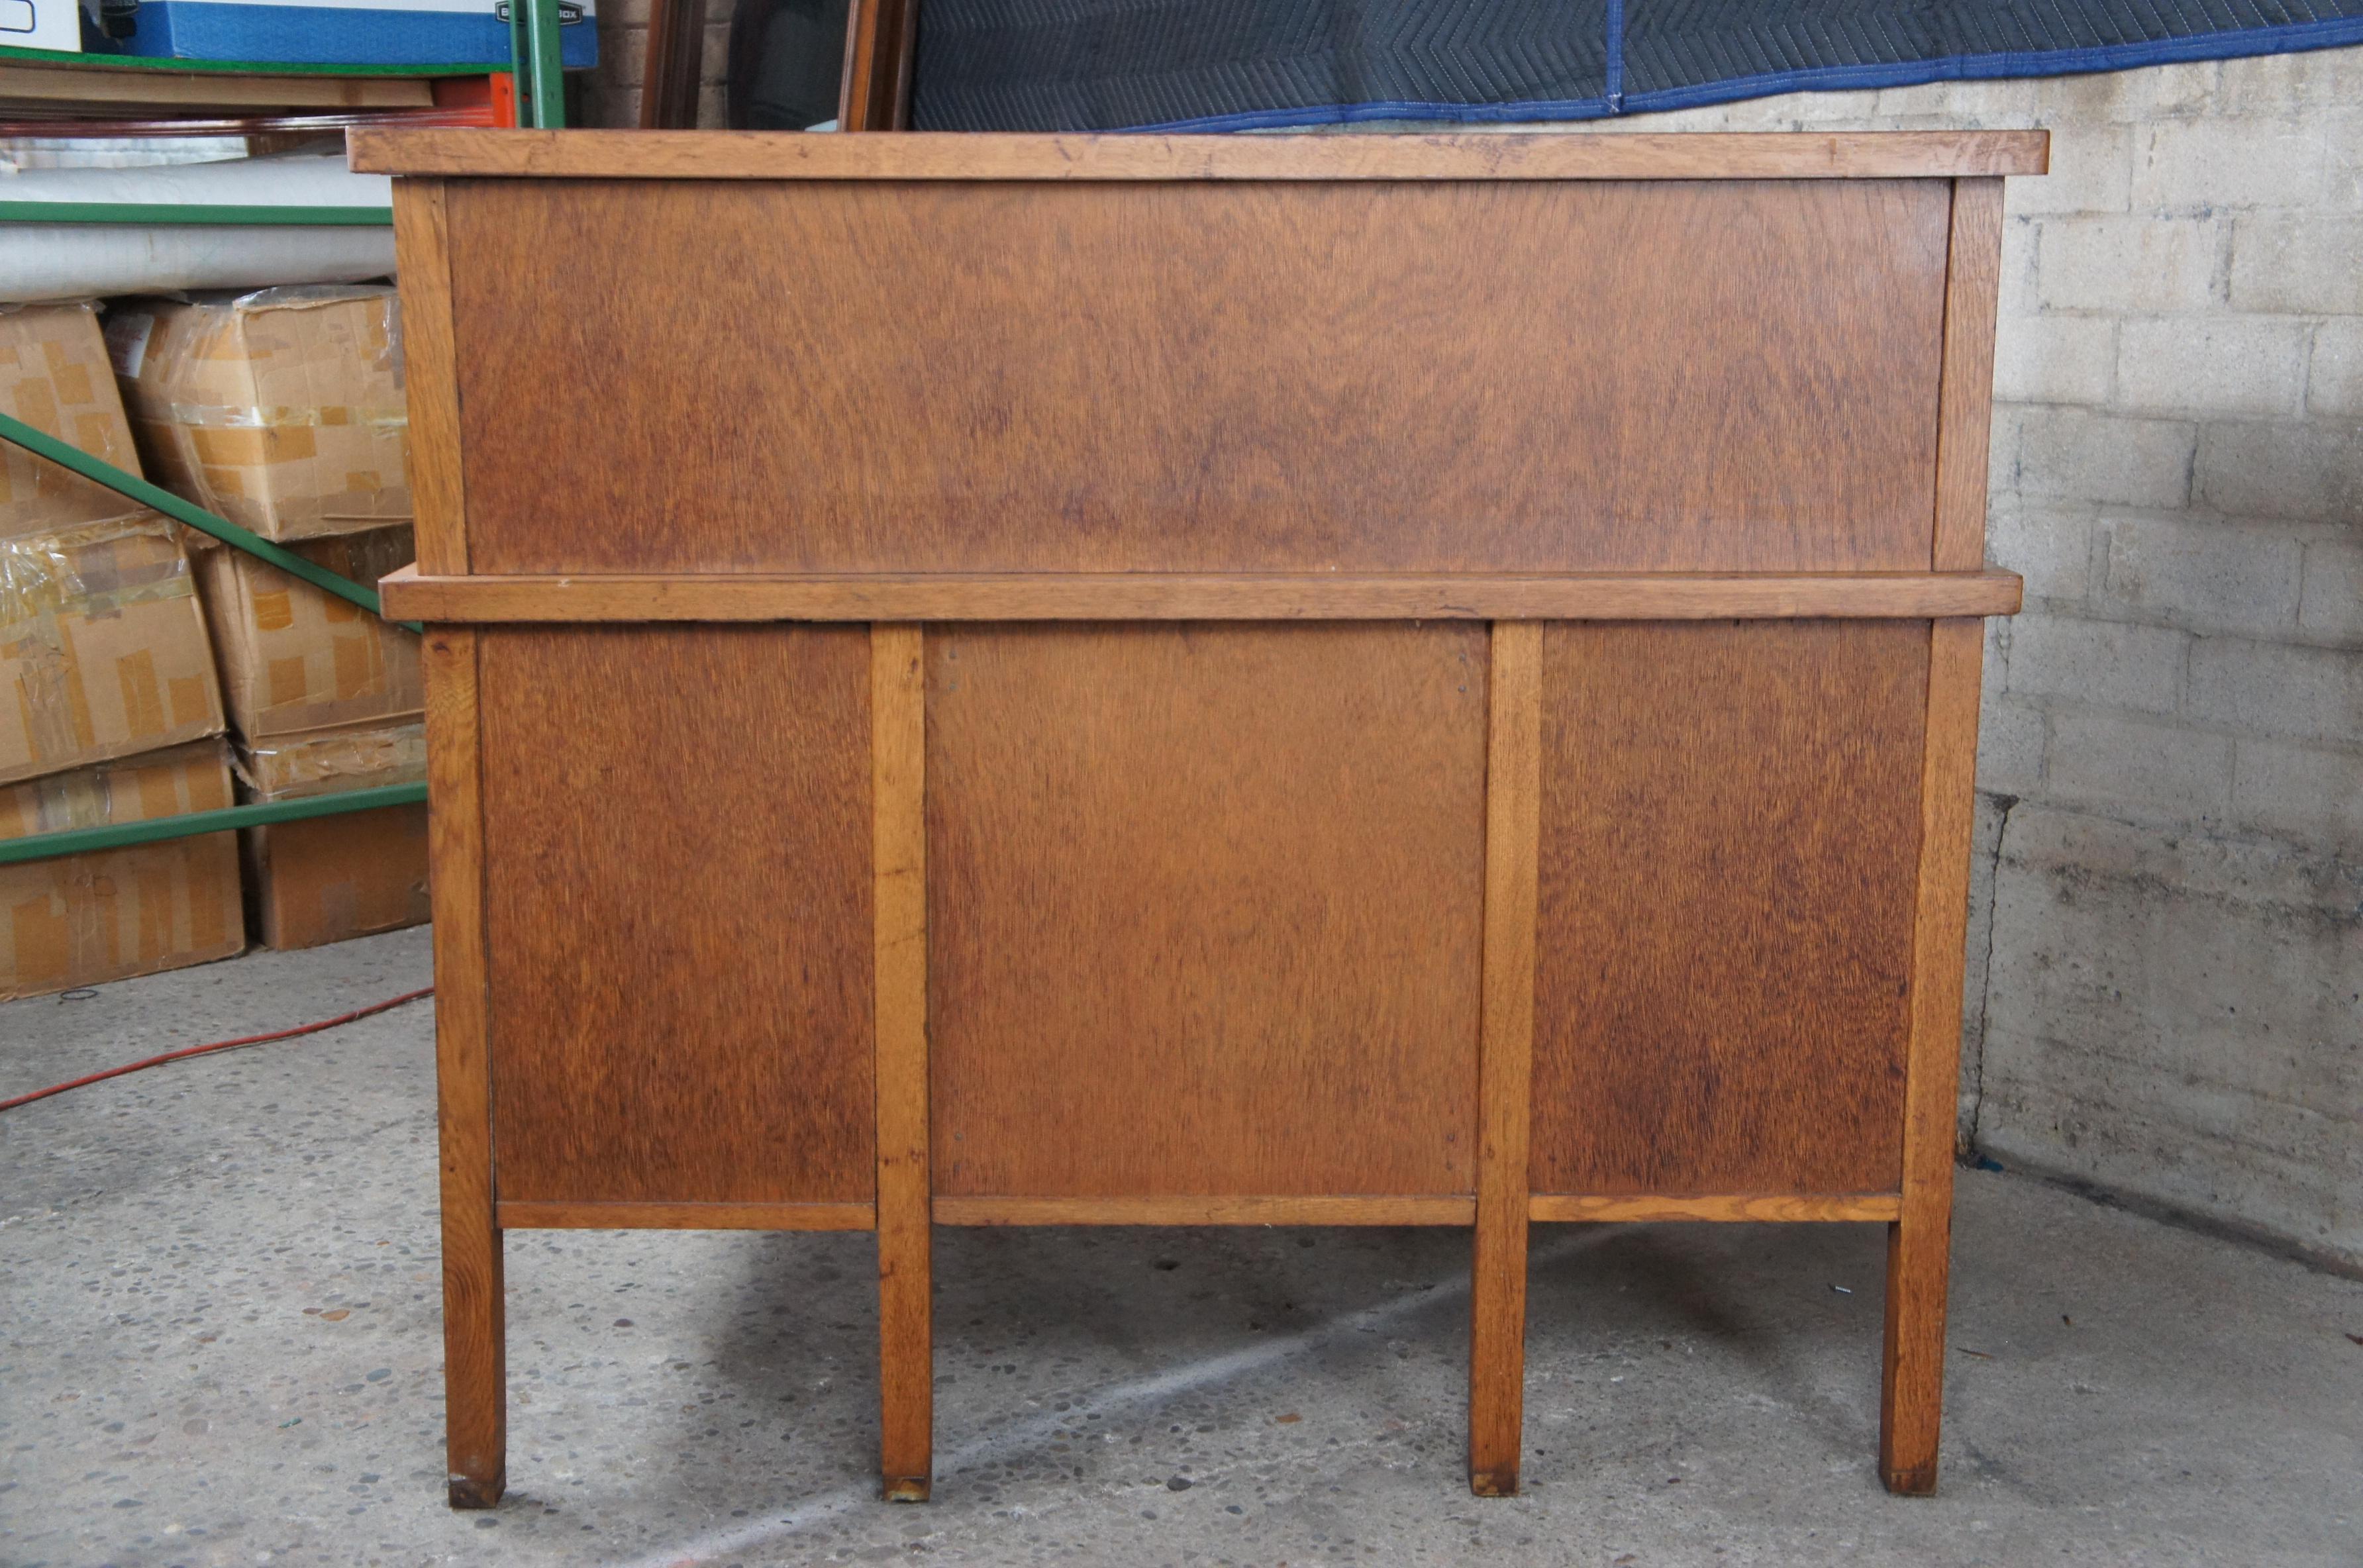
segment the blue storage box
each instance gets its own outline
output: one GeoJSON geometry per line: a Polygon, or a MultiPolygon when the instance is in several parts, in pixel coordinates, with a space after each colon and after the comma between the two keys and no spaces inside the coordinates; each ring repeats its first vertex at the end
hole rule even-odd
{"type": "MultiPolygon", "coordinates": [[[[117,53],[154,58],[349,66],[445,66],[505,69],[512,60],[507,0],[85,0],[117,53]]],[[[597,56],[594,0],[564,0],[560,6],[562,62],[568,70],[592,67],[597,56]]]]}

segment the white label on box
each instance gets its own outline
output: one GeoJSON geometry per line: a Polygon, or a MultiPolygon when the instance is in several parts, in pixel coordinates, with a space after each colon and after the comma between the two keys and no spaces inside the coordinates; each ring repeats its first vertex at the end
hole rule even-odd
{"type": "Polygon", "coordinates": [[[0,0],[0,46],[40,49],[62,51],[79,51],[81,48],[79,0],[0,0]]]}
{"type": "Polygon", "coordinates": [[[119,377],[135,378],[139,374],[156,319],[144,312],[117,310],[109,311],[103,329],[108,353],[114,370],[119,377]]]}

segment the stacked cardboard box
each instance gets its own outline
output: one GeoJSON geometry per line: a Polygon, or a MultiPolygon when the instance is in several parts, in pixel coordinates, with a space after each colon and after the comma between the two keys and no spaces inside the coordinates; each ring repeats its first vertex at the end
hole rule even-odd
{"type": "MultiPolygon", "coordinates": [[[[221,698],[191,567],[168,520],[14,446],[0,446],[0,838],[141,819],[231,803],[221,698]]],[[[227,834],[0,869],[0,996],[32,995],[223,956],[243,947],[235,850],[227,834]]],[[[0,406],[25,422],[137,473],[139,463],[91,304],[0,308],[0,406]]]]}
{"type": "MultiPolygon", "coordinates": [[[[143,457],[167,487],[343,576],[368,583],[413,558],[398,303],[389,288],[342,285],[276,289],[182,302],[122,301],[109,311],[108,339],[143,457]]],[[[196,570],[239,747],[237,767],[248,797],[264,801],[422,778],[423,692],[416,636],[239,551],[200,548],[196,570]]],[[[427,918],[424,809],[412,806],[250,830],[245,849],[256,935],[273,948],[310,946],[427,918]]]]}

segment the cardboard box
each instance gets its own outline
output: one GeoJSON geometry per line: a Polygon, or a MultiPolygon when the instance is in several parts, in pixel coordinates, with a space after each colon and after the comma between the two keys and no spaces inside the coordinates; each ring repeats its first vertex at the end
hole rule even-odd
{"type": "Polygon", "coordinates": [[[220,734],[224,726],[220,690],[190,567],[172,525],[157,513],[145,513],[0,540],[0,784],[81,767],[220,734]]]}
{"type": "MultiPolygon", "coordinates": [[[[340,65],[435,65],[508,70],[512,61],[506,6],[491,0],[372,0],[365,6],[281,3],[272,0],[139,0],[116,13],[128,28],[115,43],[121,52],[149,57],[340,65]]],[[[598,61],[594,0],[560,0],[561,62],[567,71],[587,69],[598,61]]]]}
{"type": "MultiPolygon", "coordinates": [[[[0,867],[0,999],[39,995],[229,956],[245,947],[237,845],[228,832],[0,867]]],[[[227,744],[217,738],[0,788],[0,839],[226,808],[233,802],[227,744]]]]}
{"type": "MultiPolygon", "coordinates": [[[[0,307],[0,407],[21,421],[137,475],[141,469],[93,303],[0,307]]],[[[39,533],[80,523],[117,518],[139,509],[125,497],[10,443],[0,443],[0,538],[39,533]]]]}
{"type": "MultiPolygon", "coordinates": [[[[427,807],[419,803],[250,829],[243,834],[250,927],[263,945],[279,950],[304,948],[425,922],[429,919],[427,807]]],[[[256,799],[283,800],[425,778],[424,725],[413,723],[316,733],[239,754],[239,768],[248,794],[256,799]]]]}
{"type": "MultiPolygon", "coordinates": [[[[237,550],[217,547],[196,551],[195,565],[230,720],[249,744],[326,728],[415,717],[424,712],[424,692],[418,635],[237,550]]],[[[413,559],[412,530],[405,526],[294,545],[296,553],[349,579],[369,584],[413,559]]]]}
{"type": "Polygon", "coordinates": [[[122,301],[110,307],[105,337],[143,458],[154,480],[268,539],[286,542],[410,523],[412,503],[406,479],[407,416],[401,362],[399,306],[392,287],[321,283],[179,302],[122,301]]]}

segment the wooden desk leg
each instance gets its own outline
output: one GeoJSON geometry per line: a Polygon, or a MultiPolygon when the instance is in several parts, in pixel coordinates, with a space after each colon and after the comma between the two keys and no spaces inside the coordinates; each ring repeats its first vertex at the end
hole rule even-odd
{"type": "Polygon", "coordinates": [[[428,756],[446,1375],[449,1500],[455,1508],[493,1508],[505,1490],[505,1391],[502,1237],[495,1222],[486,1010],[476,635],[471,629],[437,626],[424,638],[428,756]]]}
{"type": "Polygon", "coordinates": [[[923,634],[917,625],[881,624],[871,628],[871,723],[873,770],[874,979],[877,1158],[876,1231],[880,1271],[883,1495],[891,1501],[926,1501],[931,1487],[932,1367],[930,1198],[924,791],[925,745],[923,634]]]}
{"type": "Polygon", "coordinates": [[[1511,1496],[1518,1491],[1522,1438],[1525,1315],[1527,1263],[1529,1098],[1534,1001],[1539,805],[1541,624],[1503,622],[1492,628],[1478,1149],[1478,1197],[1473,1249],[1469,1463],[1470,1490],[1479,1496],[1511,1496]]]}
{"type": "Polygon", "coordinates": [[[1934,622],[1923,790],[1923,821],[1912,984],[1901,1218],[1890,1227],[1881,1407],[1880,1474],[1891,1492],[1923,1495],[1935,1491],[1942,1406],[1952,1185],[1976,747],[1983,626],[1978,620],[1950,619],[1934,622]]]}

